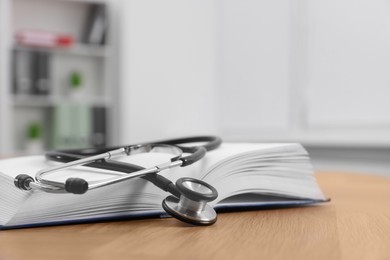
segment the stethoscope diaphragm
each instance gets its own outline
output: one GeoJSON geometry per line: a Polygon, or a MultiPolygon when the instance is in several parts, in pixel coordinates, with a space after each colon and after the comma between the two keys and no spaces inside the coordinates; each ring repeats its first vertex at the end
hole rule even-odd
{"type": "Polygon", "coordinates": [[[218,194],[215,188],[203,181],[196,179],[187,177],[179,179],[176,183],[176,186],[179,190],[181,194],[180,198],[173,196],[169,196],[163,200],[162,205],[165,211],[174,217],[189,224],[198,225],[211,225],[215,223],[217,219],[217,212],[207,203],[216,199],[218,194]]]}

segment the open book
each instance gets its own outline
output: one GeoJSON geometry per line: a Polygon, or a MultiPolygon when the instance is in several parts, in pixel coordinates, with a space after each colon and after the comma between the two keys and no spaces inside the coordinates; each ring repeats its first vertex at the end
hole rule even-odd
{"type": "MultiPolygon", "coordinates": [[[[175,182],[178,178],[188,176],[204,180],[214,186],[219,194],[218,198],[210,204],[218,211],[268,207],[282,207],[309,204],[327,201],[316,182],[308,154],[300,144],[243,144],[223,143],[220,148],[210,152],[201,160],[187,167],[180,167],[161,172],[166,177],[175,182]]],[[[162,201],[168,194],[144,179],[136,178],[112,185],[88,191],[84,195],[47,193],[42,191],[21,191],[13,185],[14,177],[21,173],[33,176],[39,170],[59,163],[47,161],[43,156],[29,156],[0,160],[0,228],[8,228],[51,225],[117,219],[126,219],[146,217],[160,217],[167,216],[161,205],[162,201]]],[[[49,177],[58,180],[64,180],[70,177],[81,177],[91,182],[111,178],[119,173],[81,166],[67,170],[63,170],[49,177]]],[[[118,158],[118,160],[136,164],[146,167],[151,167],[160,163],[166,162],[170,155],[153,153],[118,158]]]]}

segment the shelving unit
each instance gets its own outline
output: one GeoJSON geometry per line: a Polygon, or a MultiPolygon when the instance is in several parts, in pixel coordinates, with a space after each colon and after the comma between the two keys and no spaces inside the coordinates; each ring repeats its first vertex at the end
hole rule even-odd
{"type": "Polygon", "coordinates": [[[7,0],[0,2],[0,28],[5,29],[0,32],[0,88],[0,119],[3,125],[8,125],[8,131],[0,130],[0,154],[38,153],[42,150],[57,148],[77,148],[108,145],[115,143],[117,120],[113,115],[117,113],[116,98],[117,93],[115,69],[116,59],[116,39],[115,26],[116,22],[112,7],[116,1],[92,0],[7,0]],[[15,34],[26,31],[55,33],[69,36],[73,40],[69,46],[58,46],[48,47],[37,45],[26,44],[15,38],[15,34]],[[31,151],[30,146],[37,140],[29,140],[29,133],[32,127],[38,128],[40,144],[31,151]],[[42,79],[48,87],[48,91],[39,90],[42,79]],[[99,42],[89,41],[98,34],[99,42]]]}
{"type": "Polygon", "coordinates": [[[44,51],[53,54],[72,55],[79,56],[96,57],[100,57],[104,58],[109,57],[110,53],[111,53],[109,47],[105,46],[90,46],[86,44],[83,44],[77,43],[72,46],[68,48],[64,49],[58,48],[47,49],[41,50],[44,48],[30,47],[16,45],[12,48],[15,50],[22,51],[44,51]]]}

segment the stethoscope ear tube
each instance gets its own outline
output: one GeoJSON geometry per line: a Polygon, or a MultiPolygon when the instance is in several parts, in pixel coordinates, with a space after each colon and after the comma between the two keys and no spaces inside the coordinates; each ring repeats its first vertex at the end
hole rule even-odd
{"type": "Polygon", "coordinates": [[[14,185],[18,188],[22,190],[31,190],[31,187],[28,185],[32,182],[34,182],[34,179],[30,176],[26,174],[18,174],[14,179],[14,185]]]}
{"type": "MultiPolygon", "coordinates": [[[[208,151],[214,150],[220,146],[222,142],[221,138],[217,136],[198,136],[194,137],[180,138],[177,139],[165,140],[161,142],[156,142],[158,143],[162,143],[166,144],[175,145],[177,146],[184,151],[185,151],[186,146],[179,145],[181,144],[190,143],[205,142],[207,143],[198,146],[199,147],[200,146],[204,148],[208,151]]],[[[192,146],[195,147],[197,147],[196,146],[192,146]]]]}
{"type": "MultiPolygon", "coordinates": [[[[137,171],[144,169],[143,167],[133,164],[128,163],[124,163],[117,161],[112,161],[112,160],[108,162],[104,159],[93,162],[83,165],[86,166],[101,169],[113,171],[117,171],[127,173],[129,173],[137,171]]],[[[73,154],[69,154],[64,152],[52,151],[48,151],[45,155],[46,158],[51,161],[66,163],[84,158],[85,158],[85,156],[73,154]]]]}
{"type": "Polygon", "coordinates": [[[183,152],[187,152],[192,154],[188,156],[184,156],[181,158],[179,159],[183,162],[181,166],[182,167],[184,167],[193,164],[193,163],[198,161],[205,156],[206,152],[207,152],[205,148],[203,147],[189,147],[191,148],[183,149],[182,148],[183,152]]]}
{"type": "MultiPolygon", "coordinates": [[[[87,164],[85,166],[108,170],[112,171],[116,171],[126,173],[130,173],[143,170],[146,168],[137,165],[115,161],[109,160],[111,161],[100,160],[100,161],[87,164]]],[[[178,197],[180,196],[180,193],[174,184],[168,179],[160,175],[153,173],[140,177],[151,182],[158,187],[178,197]]],[[[79,178],[70,178],[65,182],[65,187],[66,191],[72,193],[77,194],[81,194],[85,193],[88,189],[88,182],[83,179],[79,178]]],[[[66,163],[72,161],[80,159],[85,158],[85,156],[64,153],[64,152],[50,151],[45,154],[47,159],[54,161],[66,163]]],[[[28,175],[25,176],[29,177],[33,179],[28,175]]],[[[16,187],[20,188],[20,185],[16,187]]]]}

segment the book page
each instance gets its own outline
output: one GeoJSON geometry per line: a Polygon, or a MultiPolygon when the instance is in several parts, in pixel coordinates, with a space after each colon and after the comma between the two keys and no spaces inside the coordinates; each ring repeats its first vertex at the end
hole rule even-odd
{"type": "Polygon", "coordinates": [[[208,152],[205,158],[201,162],[203,166],[204,171],[201,177],[203,179],[207,178],[207,175],[212,174],[214,169],[219,167],[229,161],[245,156],[249,153],[254,152],[259,155],[270,156],[274,154],[274,153],[281,154],[285,151],[300,151],[306,153],[306,151],[298,144],[293,143],[289,144],[283,143],[223,143],[220,148],[213,151],[208,152]]]}
{"type": "Polygon", "coordinates": [[[301,145],[292,143],[293,144],[223,144],[221,148],[211,152],[207,155],[204,163],[209,163],[206,169],[203,173],[202,179],[211,184],[218,190],[219,196],[213,204],[232,196],[250,193],[271,196],[281,196],[290,198],[324,200],[325,198],[314,178],[313,170],[307,152],[301,145]]]}

